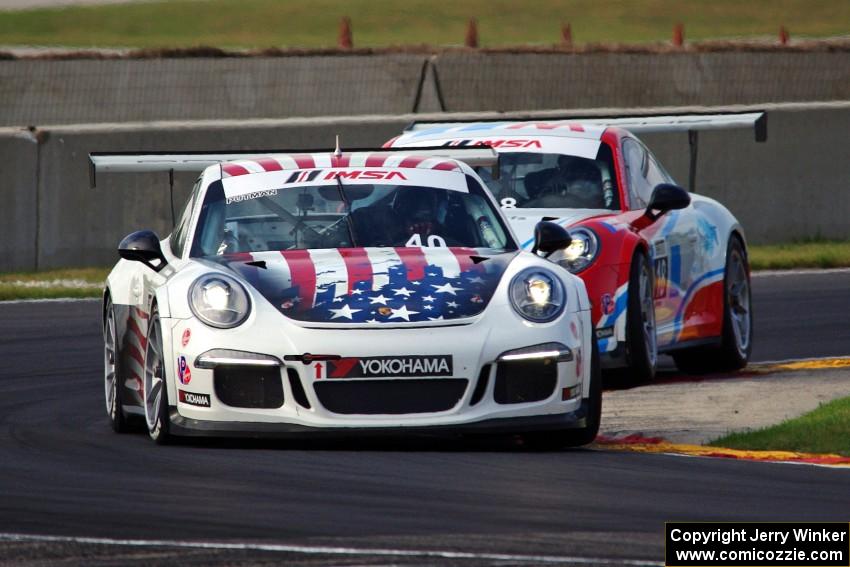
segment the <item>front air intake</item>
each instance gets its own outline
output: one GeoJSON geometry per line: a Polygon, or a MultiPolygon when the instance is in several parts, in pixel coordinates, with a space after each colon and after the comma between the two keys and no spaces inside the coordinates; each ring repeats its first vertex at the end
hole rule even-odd
{"type": "Polygon", "coordinates": [[[272,409],[281,407],[285,401],[279,367],[257,366],[239,366],[217,366],[214,371],[214,387],[217,398],[223,403],[231,407],[272,409]]]}
{"type": "Polygon", "coordinates": [[[557,362],[553,359],[538,359],[532,360],[501,361],[497,365],[496,381],[494,387],[494,400],[500,404],[512,404],[534,402],[544,400],[552,395],[557,385],[557,362]]]}
{"type": "Polygon", "coordinates": [[[441,412],[451,409],[457,405],[467,388],[468,380],[464,378],[452,378],[446,379],[431,378],[421,379],[318,381],[314,383],[315,392],[321,403],[328,411],[339,414],[408,414],[441,412]]]}

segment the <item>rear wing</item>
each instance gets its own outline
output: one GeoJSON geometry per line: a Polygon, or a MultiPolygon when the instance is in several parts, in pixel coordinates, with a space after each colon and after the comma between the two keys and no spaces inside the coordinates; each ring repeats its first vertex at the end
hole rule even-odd
{"type": "Polygon", "coordinates": [[[509,118],[497,117],[475,120],[453,121],[415,121],[405,128],[405,132],[416,131],[437,127],[445,128],[485,122],[557,122],[566,121],[582,124],[622,127],[636,133],[662,133],[710,130],[721,130],[737,128],[754,128],[756,142],[764,142],[767,138],[767,113],[763,111],[746,112],[696,113],[681,114],[585,117],[581,116],[556,116],[543,113],[525,116],[514,114],[509,118]]]}
{"type": "Polygon", "coordinates": [[[405,130],[406,132],[423,130],[436,127],[446,128],[484,122],[553,122],[568,121],[580,124],[621,127],[635,133],[663,133],[688,132],[690,158],[688,187],[690,192],[695,192],[696,170],[698,151],[698,135],[699,131],[738,129],[753,129],[755,142],[767,142],[767,114],[764,110],[752,112],[726,112],[596,117],[556,116],[540,113],[523,117],[513,113],[510,119],[496,117],[480,120],[451,122],[439,121],[419,121],[411,123],[405,130]]]}
{"type": "MultiPolygon", "coordinates": [[[[168,173],[173,184],[173,172],[200,172],[210,166],[224,162],[271,156],[302,156],[306,154],[332,154],[333,152],[325,150],[253,150],[222,152],[205,151],[183,152],[94,152],[89,154],[90,184],[92,188],[96,187],[97,173],[144,173],[157,172],[168,173]]],[[[491,167],[498,178],[498,152],[487,146],[479,146],[471,148],[448,148],[442,147],[361,149],[345,150],[345,154],[362,153],[395,153],[407,155],[448,158],[463,162],[472,167],[491,167]]]]}

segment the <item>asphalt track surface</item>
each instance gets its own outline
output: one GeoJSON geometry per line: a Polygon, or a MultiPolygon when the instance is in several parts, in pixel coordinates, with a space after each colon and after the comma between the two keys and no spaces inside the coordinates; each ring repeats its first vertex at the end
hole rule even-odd
{"type": "MultiPolygon", "coordinates": [[[[108,427],[103,406],[100,327],[97,302],[0,304],[0,564],[136,565],[406,565],[659,564],[663,559],[664,521],[849,521],[850,471],[806,466],[614,452],[590,449],[545,453],[528,452],[512,439],[463,441],[426,439],[308,442],[201,442],[158,448],[143,434],[115,435],[108,427]],[[16,540],[8,534],[36,534],[35,540],[16,540]],[[47,542],[43,535],[61,537],[47,542]]],[[[850,354],[850,330],[845,313],[850,305],[850,272],[758,277],[753,282],[757,332],[755,360],[850,354]]]]}

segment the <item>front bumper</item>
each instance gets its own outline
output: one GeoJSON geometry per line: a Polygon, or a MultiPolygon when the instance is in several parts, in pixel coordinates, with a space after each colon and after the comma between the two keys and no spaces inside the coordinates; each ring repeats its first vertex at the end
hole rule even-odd
{"type": "Polygon", "coordinates": [[[355,427],[316,427],[293,423],[272,423],[209,421],[186,418],[179,413],[176,407],[170,407],[171,433],[179,436],[196,437],[283,438],[329,438],[374,436],[379,437],[408,436],[443,436],[497,434],[509,434],[582,428],[586,426],[590,400],[583,399],[577,409],[566,413],[523,417],[494,418],[464,424],[421,426],[390,426],[363,428],[355,427]]]}
{"type": "MultiPolygon", "coordinates": [[[[538,429],[564,429],[584,425],[583,396],[589,395],[590,361],[590,334],[589,311],[567,313],[555,322],[545,325],[494,325],[479,321],[460,326],[416,329],[377,329],[352,333],[350,330],[300,329],[265,333],[226,331],[226,344],[221,333],[191,320],[171,320],[164,326],[165,351],[171,351],[171,361],[185,359],[192,379],[183,384],[178,377],[178,364],[168,364],[168,398],[171,405],[172,431],[179,436],[286,436],[327,432],[332,435],[414,433],[517,432],[538,429]],[[380,357],[389,355],[451,355],[454,357],[453,375],[438,378],[400,378],[383,382],[393,382],[388,391],[401,392],[401,398],[422,396],[424,404],[394,400],[393,411],[382,412],[379,405],[360,412],[357,405],[334,407],[318,390],[330,387],[357,393],[357,386],[368,389],[378,379],[328,379],[327,376],[315,377],[313,365],[286,361],[283,366],[273,368],[271,379],[280,380],[282,400],[278,407],[236,407],[224,402],[214,370],[192,365],[199,355],[212,348],[226,348],[274,356],[282,361],[286,355],[310,352],[336,354],[344,357],[380,357]],[[552,361],[555,370],[544,394],[540,388],[504,388],[498,370],[506,363],[498,362],[502,353],[529,346],[559,342],[572,353],[570,360],[552,361]],[[430,384],[464,381],[462,388],[455,389],[456,400],[429,407],[430,384]],[[202,396],[210,401],[206,406],[186,402],[186,392],[202,396]],[[191,329],[191,343],[180,344],[186,329],[191,329]]],[[[372,395],[372,403],[380,403],[384,394],[372,394],[361,388],[364,396],[372,395]]]]}

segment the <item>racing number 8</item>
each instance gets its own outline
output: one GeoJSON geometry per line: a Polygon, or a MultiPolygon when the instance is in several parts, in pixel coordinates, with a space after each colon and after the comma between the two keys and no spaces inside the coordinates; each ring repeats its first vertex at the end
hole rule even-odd
{"type": "Polygon", "coordinates": [[[516,208],[517,200],[512,197],[501,198],[500,205],[502,209],[511,209],[516,208]]]}

